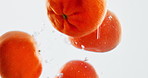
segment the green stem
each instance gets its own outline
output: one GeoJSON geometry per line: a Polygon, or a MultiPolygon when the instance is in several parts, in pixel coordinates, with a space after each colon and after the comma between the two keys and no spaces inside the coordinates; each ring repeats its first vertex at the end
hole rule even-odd
{"type": "Polygon", "coordinates": [[[65,19],[67,19],[67,15],[63,14],[62,17],[65,19]]]}

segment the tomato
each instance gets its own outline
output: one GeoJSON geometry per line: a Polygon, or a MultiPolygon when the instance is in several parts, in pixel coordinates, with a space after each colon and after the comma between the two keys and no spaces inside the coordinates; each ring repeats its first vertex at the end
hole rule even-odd
{"type": "Polygon", "coordinates": [[[0,73],[2,77],[3,78],[39,78],[40,75],[42,70],[42,65],[40,60],[38,56],[38,52],[37,48],[36,43],[32,36],[24,32],[18,31],[11,31],[6,33],[0,37],[0,73]]]}
{"type": "Polygon", "coordinates": [[[105,16],[106,12],[106,1],[104,0],[48,0],[47,3],[47,13],[50,20],[54,27],[59,31],[69,36],[76,37],[78,37],[86,35],[92,32],[98,28],[102,22],[105,16]]]}
{"type": "Polygon", "coordinates": [[[72,45],[78,48],[83,49],[88,51],[99,52],[105,52],[109,51],[113,49],[119,44],[121,35],[121,26],[118,19],[117,18],[112,12],[108,10],[105,18],[101,26],[96,30],[90,34],[82,37],[69,37],[69,39],[72,45]]]}
{"type": "Polygon", "coordinates": [[[60,71],[60,75],[55,77],[58,78],[98,78],[98,76],[95,70],[92,65],[91,65],[88,63],[84,61],[77,60],[73,60],[68,62],[67,62],[60,71]]]}

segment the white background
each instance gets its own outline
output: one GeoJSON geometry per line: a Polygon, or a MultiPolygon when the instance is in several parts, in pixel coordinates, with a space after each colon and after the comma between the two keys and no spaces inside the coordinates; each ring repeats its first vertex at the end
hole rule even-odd
{"type": "Polygon", "coordinates": [[[148,45],[148,8],[147,10],[148,4],[147,6],[148,1],[146,0],[109,0],[107,1],[107,5],[110,10],[116,14],[120,21],[122,26],[122,36],[121,43],[113,50],[109,52],[103,53],[97,53],[85,51],[78,49],[74,47],[68,42],[67,37],[59,32],[53,28],[49,21],[46,13],[45,0],[0,0],[0,35],[1,35],[8,31],[13,31],[15,30],[24,31],[30,34],[35,36],[36,41],[38,42],[38,46],[41,51],[41,58],[43,65],[43,70],[42,74],[40,78],[54,78],[55,76],[63,65],[67,62],[71,60],[84,60],[87,56],[89,64],[93,65],[97,72],[100,77],[101,78],[148,78],[148,45]]]}

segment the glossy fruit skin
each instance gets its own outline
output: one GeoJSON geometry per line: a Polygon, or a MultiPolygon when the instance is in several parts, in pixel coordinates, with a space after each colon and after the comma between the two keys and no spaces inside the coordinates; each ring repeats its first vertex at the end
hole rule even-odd
{"type": "Polygon", "coordinates": [[[59,76],[56,76],[56,78],[99,78],[95,70],[92,65],[91,65],[88,63],[84,61],[77,60],[73,60],[68,62],[67,62],[60,71],[60,73],[63,75],[59,76]]]}
{"type": "Polygon", "coordinates": [[[113,49],[119,44],[121,35],[121,27],[119,21],[115,15],[116,14],[114,14],[110,11],[108,9],[108,11],[104,20],[101,26],[96,30],[92,33],[88,35],[81,37],[77,38],[71,37],[69,39],[72,45],[73,45],[78,48],[82,49],[83,48],[83,49],[88,51],[99,52],[105,52],[109,51],[113,49]],[[81,46],[83,45],[83,47],[81,46]]]}
{"type": "Polygon", "coordinates": [[[106,7],[106,1],[104,0],[47,0],[47,13],[50,20],[54,27],[59,31],[69,36],[74,37],[78,37],[86,35],[92,32],[98,28],[102,22],[105,16],[107,10],[106,7]]]}
{"type": "Polygon", "coordinates": [[[39,78],[40,75],[42,70],[42,66],[40,61],[38,57],[38,54],[36,44],[33,38],[33,37],[28,34],[24,32],[18,31],[11,31],[6,33],[0,37],[0,73],[2,77],[3,78],[39,78]]]}

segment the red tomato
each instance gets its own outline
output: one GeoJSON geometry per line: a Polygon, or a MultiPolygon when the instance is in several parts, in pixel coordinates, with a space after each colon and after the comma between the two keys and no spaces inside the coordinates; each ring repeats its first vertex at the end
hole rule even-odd
{"type": "Polygon", "coordinates": [[[42,70],[42,65],[40,59],[39,61],[37,46],[36,48],[36,43],[32,36],[24,32],[16,31],[11,31],[6,33],[0,37],[0,73],[2,77],[3,78],[39,78],[40,75],[42,70]]]}
{"type": "Polygon", "coordinates": [[[88,35],[81,37],[70,37],[69,39],[72,45],[73,45],[78,48],[82,49],[83,48],[85,50],[96,52],[105,52],[109,51],[113,49],[119,44],[120,40],[121,33],[121,29],[119,21],[115,15],[111,12],[110,13],[109,9],[104,20],[101,26],[96,30],[92,33],[88,35]]]}
{"type": "Polygon", "coordinates": [[[54,27],[55,28],[59,31],[69,36],[76,37],[84,36],[85,35],[89,34],[98,28],[102,22],[105,16],[107,10],[106,7],[106,0],[47,0],[47,12],[48,16],[54,27]]]}
{"type": "Polygon", "coordinates": [[[88,63],[84,61],[76,60],[72,60],[74,61],[71,61],[65,64],[61,70],[60,71],[61,76],[60,74],[60,76],[56,76],[56,78],[98,78],[98,76],[94,68],[88,63]]]}

